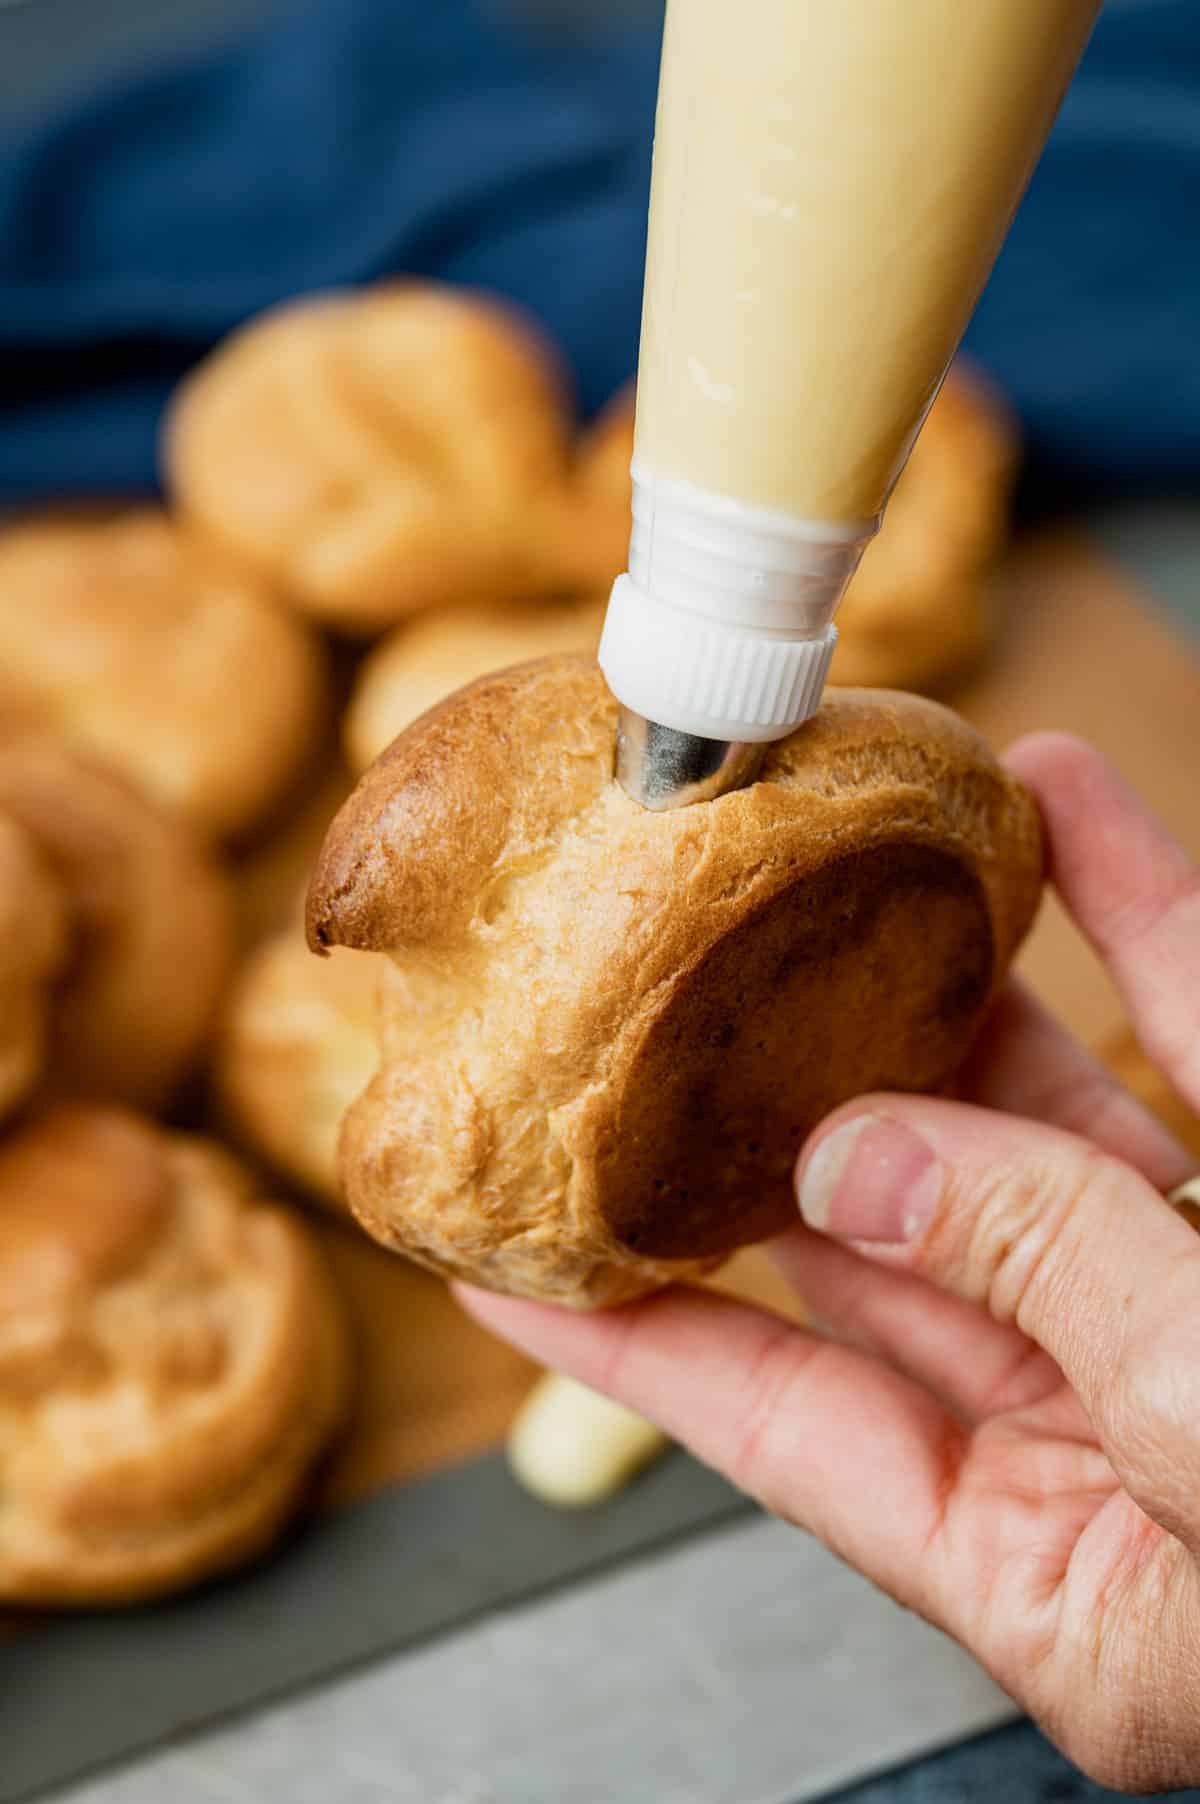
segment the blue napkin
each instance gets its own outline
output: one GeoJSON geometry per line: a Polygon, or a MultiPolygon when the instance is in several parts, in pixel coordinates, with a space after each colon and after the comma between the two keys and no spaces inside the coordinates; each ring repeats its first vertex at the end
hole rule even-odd
{"type": "MultiPolygon", "coordinates": [[[[1122,1804],[1136,1804],[1127,1795],[1118,1794],[1085,1778],[1027,1722],[1009,1726],[907,1768],[837,1794],[827,1804],[1122,1804]]],[[[1200,1804],[1200,1792],[1192,1789],[1169,1794],[1179,1804],[1200,1804]]]]}
{"type": "MultiPolygon", "coordinates": [[[[527,305],[562,344],[577,374],[583,410],[595,409],[635,367],[657,50],[655,38],[552,47],[503,24],[476,0],[304,0],[228,49],[186,55],[137,78],[107,78],[0,135],[0,501],[153,487],[157,423],[171,383],[222,335],[261,308],[288,296],[405,270],[495,289],[527,305]]],[[[1018,404],[1038,473],[1056,487],[1180,487],[1200,477],[1200,37],[1192,0],[1111,0],[969,340],[1018,404]]]]}

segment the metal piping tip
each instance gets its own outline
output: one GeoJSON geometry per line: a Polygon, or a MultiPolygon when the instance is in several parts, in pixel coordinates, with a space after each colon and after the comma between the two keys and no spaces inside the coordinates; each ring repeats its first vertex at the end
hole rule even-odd
{"type": "Polygon", "coordinates": [[[713,740],[663,726],[621,707],[617,737],[616,774],[618,783],[635,802],[652,811],[670,810],[713,799],[755,782],[767,745],[713,740]]]}

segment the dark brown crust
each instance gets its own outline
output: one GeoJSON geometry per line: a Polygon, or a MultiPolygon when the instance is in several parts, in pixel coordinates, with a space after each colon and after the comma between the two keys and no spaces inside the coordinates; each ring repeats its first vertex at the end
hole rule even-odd
{"type": "Polygon", "coordinates": [[[944,1082],[990,991],[996,953],[985,897],[975,876],[955,858],[928,846],[884,844],[840,858],[780,892],[720,940],[663,998],[630,1061],[630,1081],[615,1102],[621,1129],[600,1165],[601,1188],[616,1201],[610,1223],[616,1241],[639,1256],[657,1259],[715,1257],[783,1230],[795,1215],[792,1169],[805,1139],[822,1118],[857,1092],[935,1089],[944,1082]]]}
{"type": "Polygon", "coordinates": [[[932,702],[880,692],[837,692],[814,721],[770,752],[759,784],[713,803],[658,816],[637,809],[611,782],[614,708],[597,669],[582,659],[549,659],[481,680],[415,723],[374,766],[331,828],[310,894],[310,940],[391,951],[398,968],[386,1013],[383,1066],[344,1124],[341,1169],[351,1206],[375,1236],[434,1267],[499,1288],[584,1305],[610,1302],[702,1269],[789,1219],[789,1168],[805,1136],[830,1107],[870,1088],[943,1088],[961,1061],[1036,909],[1042,881],[1041,829],[1032,800],[966,724],[932,702]]]}

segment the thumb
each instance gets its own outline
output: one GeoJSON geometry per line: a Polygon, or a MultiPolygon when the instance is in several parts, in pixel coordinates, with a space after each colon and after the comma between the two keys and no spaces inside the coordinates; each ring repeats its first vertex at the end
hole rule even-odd
{"type": "Polygon", "coordinates": [[[1200,1239],[1139,1174],[1074,1135],[986,1110],[923,1098],[879,1097],[856,1103],[831,1118],[806,1146],[797,1174],[801,1212],[810,1226],[985,1308],[997,1320],[1014,1324],[1050,1353],[1077,1394],[1123,1484],[1145,1511],[1200,1553],[1200,1239]]]}

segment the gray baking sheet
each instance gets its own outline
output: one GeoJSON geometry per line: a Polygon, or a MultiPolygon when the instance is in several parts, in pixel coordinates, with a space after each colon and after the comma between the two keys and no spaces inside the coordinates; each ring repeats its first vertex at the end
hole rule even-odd
{"type": "MultiPolygon", "coordinates": [[[[852,1779],[908,1760],[1007,1718],[1013,1706],[961,1650],[844,1567],[815,1542],[780,1521],[754,1515],[504,1612],[206,1733],[74,1789],[57,1804],[429,1804],[800,1804],[852,1779]]],[[[1032,1804],[1025,1794],[1012,1793],[1002,1804],[1032,1804]]]]}
{"type": "Polygon", "coordinates": [[[155,1607],[68,1618],[0,1642],[0,1804],[12,1804],[107,1763],[127,1758],[235,1712],[250,1709],[630,1558],[747,1514],[751,1506],[720,1479],[682,1454],[673,1454],[603,1508],[578,1514],[550,1511],[518,1489],[501,1455],[491,1455],[375,1497],[311,1524],[270,1560],[237,1577],[155,1607]]]}

